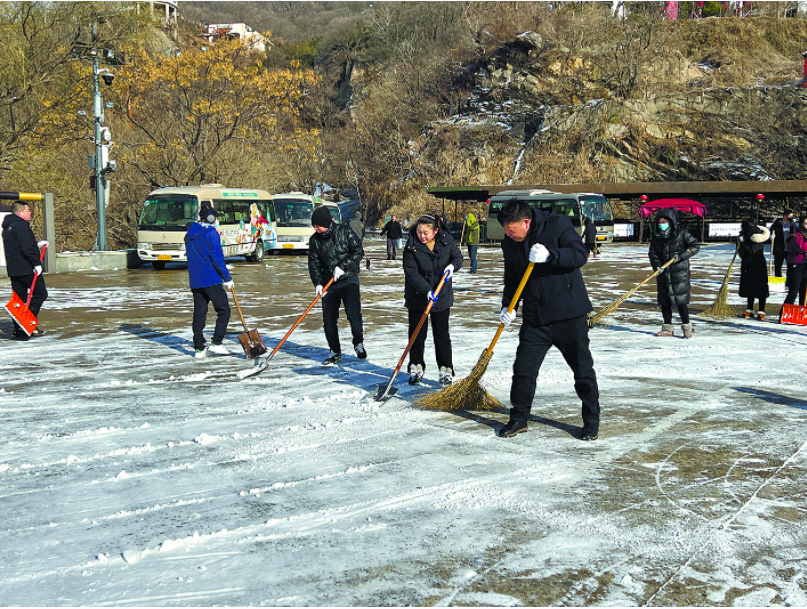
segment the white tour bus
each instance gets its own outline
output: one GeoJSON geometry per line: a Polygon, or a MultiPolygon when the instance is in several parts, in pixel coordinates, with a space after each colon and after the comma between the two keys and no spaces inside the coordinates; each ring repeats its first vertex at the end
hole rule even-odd
{"type": "Polygon", "coordinates": [[[565,215],[570,219],[577,232],[582,236],[584,216],[591,217],[597,229],[597,243],[613,243],[614,223],[611,205],[603,195],[591,193],[558,193],[542,189],[534,190],[514,190],[502,191],[491,197],[488,202],[487,239],[500,241],[505,238],[504,232],[497,218],[499,212],[508,201],[514,198],[527,201],[534,208],[554,211],[557,215],[565,215]]]}
{"type": "Polygon", "coordinates": [[[334,203],[324,202],[319,198],[299,192],[291,192],[272,195],[271,201],[277,236],[277,241],[272,249],[276,251],[289,250],[308,250],[309,239],[314,232],[311,222],[311,217],[314,209],[325,205],[329,210],[336,223],[340,223],[339,207],[334,203]]]}
{"type": "Polygon", "coordinates": [[[140,260],[151,262],[155,269],[162,270],[168,262],[187,261],[184,239],[188,226],[199,219],[199,210],[203,204],[211,205],[218,213],[218,227],[225,256],[244,256],[250,261],[256,262],[262,260],[265,252],[275,246],[277,241],[271,204],[271,195],[263,190],[227,188],[219,184],[205,184],[198,187],[171,187],[154,190],[147,196],[138,222],[137,249],[140,260]]]}

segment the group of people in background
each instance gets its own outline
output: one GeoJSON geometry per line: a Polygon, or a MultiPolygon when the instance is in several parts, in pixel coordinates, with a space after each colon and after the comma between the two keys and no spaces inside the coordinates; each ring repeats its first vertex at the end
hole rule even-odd
{"type": "MultiPolygon", "coordinates": [[[[774,221],[770,229],[745,219],[741,224],[737,254],[741,260],[739,290],[740,297],[746,299],[745,319],[755,316],[761,321],[766,320],[766,304],[770,295],[768,263],[765,256],[764,245],[770,241],[776,278],[781,277],[783,263],[787,263],[787,294],[782,305],[795,304],[797,298],[800,306],[804,306],[807,293],[807,216],[802,215],[797,222],[793,220],[793,212],[786,210],[782,217],[774,221]]],[[[674,210],[662,210],[657,213],[648,256],[655,272],[672,258],[672,263],[657,275],[657,298],[663,317],[662,329],[655,335],[661,337],[675,336],[672,318],[673,307],[677,308],[681,321],[684,338],[692,338],[694,330],[689,318],[689,306],[691,288],[689,259],[700,251],[700,243],[687,231],[679,226],[674,210]]],[[[778,311],[780,320],[783,310],[778,311]]]]}

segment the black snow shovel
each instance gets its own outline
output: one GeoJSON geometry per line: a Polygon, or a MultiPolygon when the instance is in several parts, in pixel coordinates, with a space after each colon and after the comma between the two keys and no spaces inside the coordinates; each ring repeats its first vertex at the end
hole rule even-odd
{"type": "Polygon", "coordinates": [[[243,348],[247,359],[253,359],[258,357],[268,351],[257,330],[248,330],[246,322],[241,309],[233,286],[230,289],[244,329],[243,333],[239,334],[238,339],[243,348]]]}
{"type": "MultiPolygon", "coordinates": [[[[374,395],[375,401],[385,401],[394,396],[398,392],[397,388],[393,388],[392,385],[398,374],[404,361],[430,312],[435,301],[430,300],[415,330],[410,338],[409,342],[394,371],[389,381],[386,385],[383,384],[379,386],[374,395]]],[[[439,293],[443,286],[448,281],[449,273],[444,273],[443,281],[440,282],[435,291],[435,298],[439,293]]]]}

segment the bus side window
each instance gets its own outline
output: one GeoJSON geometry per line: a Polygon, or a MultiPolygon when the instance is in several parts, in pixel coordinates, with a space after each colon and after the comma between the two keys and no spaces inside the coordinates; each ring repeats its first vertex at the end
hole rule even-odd
{"type": "Polygon", "coordinates": [[[231,201],[225,200],[214,200],[214,207],[219,214],[218,219],[221,224],[235,224],[237,222],[231,201]]]}

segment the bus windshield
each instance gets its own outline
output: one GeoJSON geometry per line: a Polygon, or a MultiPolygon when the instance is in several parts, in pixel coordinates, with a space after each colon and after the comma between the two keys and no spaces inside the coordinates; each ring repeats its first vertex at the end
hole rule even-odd
{"type": "Polygon", "coordinates": [[[145,201],[143,209],[138,225],[139,230],[168,230],[185,231],[190,224],[196,221],[198,214],[198,200],[196,196],[183,194],[162,194],[153,195],[145,201]]]}
{"type": "Polygon", "coordinates": [[[581,209],[583,214],[593,220],[595,224],[599,222],[613,222],[613,215],[610,204],[605,198],[597,197],[589,197],[585,198],[581,197],[581,209]]]}
{"type": "Polygon", "coordinates": [[[312,203],[308,201],[300,199],[283,199],[273,198],[276,219],[275,220],[278,227],[296,227],[311,226],[311,217],[313,209],[312,203]]]}

